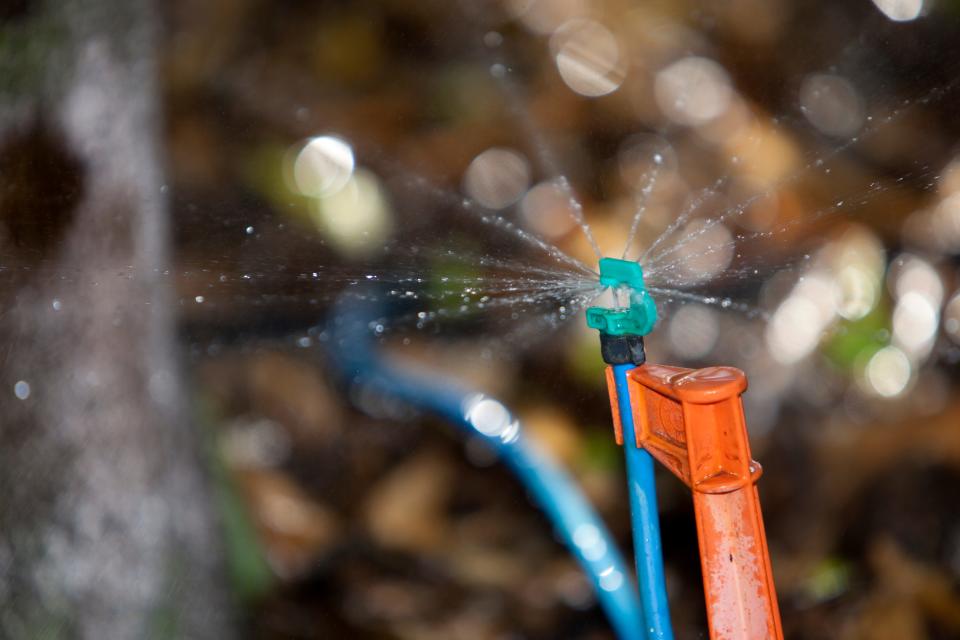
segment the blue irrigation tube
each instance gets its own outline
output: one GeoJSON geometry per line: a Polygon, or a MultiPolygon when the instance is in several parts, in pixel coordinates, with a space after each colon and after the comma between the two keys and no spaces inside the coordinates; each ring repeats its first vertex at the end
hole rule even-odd
{"type": "Polygon", "coordinates": [[[626,463],[635,558],[641,600],[645,619],[649,623],[645,630],[647,640],[672,640],[674,636],[670,620],[663,563],[654,475],[654,462],[652,457],[645,449],[637,447],[627,375],[636,366],[632,364],[613,365],[615,382],[621,422],[626,463]]]}
{"type": "Polygon", "coordinates": [[[468,436],[482,438],[513,472],[551,521],[558,536],[578,562],[590,580],[597,598],[618,638],[625,640],[645,640],[647,626],[640,600],[625,562],[608,530],[571,478],[545,449],[525,437],[518,421],[497,400],[476,392],[463,389],[435,376],[420,373],[388,363],[371,346],[367,319],[362,313],[342,300],[338,307],[328,343],[331,358],[343,376],[366,391],[386,396],[439,415],[458,427],[468,436]]]}

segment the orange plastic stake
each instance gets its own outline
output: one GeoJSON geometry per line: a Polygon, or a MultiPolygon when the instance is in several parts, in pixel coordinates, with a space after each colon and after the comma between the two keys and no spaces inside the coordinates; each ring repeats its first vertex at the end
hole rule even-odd
{"type": "Polygon", "coordinates": [[[694,501],[711,640],[782,640],[783,635],[756,483],[762,468],[751,457],[740,395],[746,390],[747,381],[743,371],[729,367],[714,367],[697,370],[647,364],[629,372],[629,386],[637,441],[692,489],[694,501]]]}

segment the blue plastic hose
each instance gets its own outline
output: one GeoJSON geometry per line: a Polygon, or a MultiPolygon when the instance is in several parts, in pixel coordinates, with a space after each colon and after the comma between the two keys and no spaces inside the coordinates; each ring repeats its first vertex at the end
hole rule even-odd
{"type": "Polygon", "coordinates": [[[614,375],[621,422],[626,463],[635,558],[640,594],[644,617],[648,624],[645,628],[645,639],[650,640],[672,640],[674,636],[670,620],[664,573],[654,475],[654,462],[652,456],[644,449],[637,447],[627,375],[635,367],[631,364],[614,365],[614,375]]]}
{"type": "Polygon", "coordinates": [[[386,363],[371,346],[367,320],[359,310],[341,301],[331,330],[330,353],[334,363],[353,384],[439,415],[461,428],[466,435],[481,438],[513,472],[551,521],[559,538],[569,549],[589,578],[597,598],[618,638],[625,640],[643,640],[648,637],[641,603],[625,562],[608,530],[570,477],[545,449],[526,439],[519,423],[500,402],[488,396],[462,389],[436,377],[417,373],[386,363]]]}

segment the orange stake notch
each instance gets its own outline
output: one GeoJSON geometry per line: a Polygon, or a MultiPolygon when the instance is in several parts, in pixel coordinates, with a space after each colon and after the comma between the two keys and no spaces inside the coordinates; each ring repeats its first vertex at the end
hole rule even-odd
{"type": "MultiPolygon", "coordinates": [[[[782,640],[783,635],[756,483],[762,468],[751,457],[740,395],[746,390],[747,380],[742,371],[727,366],[694,370],[646,363],[629,372],[628,381],[637,442],[692,489],[697,526],[711,640],[782,640]]],[[[615,387],[610,385],[611,401],[616,408],[615,387]]],[[[615,424],[621,423],[615,409],[615,424]]]]}

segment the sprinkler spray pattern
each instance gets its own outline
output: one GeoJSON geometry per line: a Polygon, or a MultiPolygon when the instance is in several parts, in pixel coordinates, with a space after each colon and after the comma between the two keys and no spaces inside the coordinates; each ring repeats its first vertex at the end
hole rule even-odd
{"type": "MultiPolygon", "coordinates": [[[[714,319],[712,309],[738,312],[755,327],[776,315],[775,329],[792,321],[755,288],[775,270],[782,274],[816,266],[818,252],[798,241],[795,227],[874,208],[900,190],[930,191],[937,187],[937,167],[922,156],[895,178],[876,176],[842,182],[825,197],[805,201],[806,187],[844,172],[845,152],[855,150],[869,156],[869,137],[955,89],[957,79],[883,112],[873,108],[860,127],[807,158],[800,152],[767,172],[756,169],[772,157],[768,147],[783,142],[786,118],[764,118],[763,105],[734,93],[738,120],[721,135],[688,118],[678,129],[641,119],[642,137],[670,136],[639,156],[631,145],[631,178],[624,178],[625,195],[608,188],[612,180],[600,180],[604,202],[580,198],[591,188],[568,174],[551,142],[565,155],[576,148],[568,131],[545,131],[538,103],[524,88],[543,86],[528,66],[510,64],[505,51],[489,66],[489,77],[500,86],[511,131],[495,143],[510,141],[524,173],[515,193],[496,206],[465,187],[463,195],[434,173],[430,179],[379,157],[377,169],[396,178],[390,187],[411,192],[411,199],[391,195],[417,216],[395,225],[396,237],[382,255],[372,251],[344,271],[312,266],[296,276],[305,286],[269,294],[274,302],[326,301],[343,296],[373,303],[382,317],[366,318],[360,329],[384,340],[401,328],[431,332],[441,325],[483,336],[485,348],[501,341],[511,354],[531,348],[585,310],[587,325],[601,333],[614,418],[626,456],[645,635],[650,640],[672,638],[660,555],[653,459],[663,462],[693,490],[700,529],[712,638],[737,638],[737,622],[747,620],[754,637],[777,637],[779,625],[768,562],[756,572],[752,563],[767,559],[755,485],[760,470],[750,457],[739,404],[741,388],[714,404],[691,401],[683,389],[744,376],[726,368],[695,372],[646,365],[643,339],[663,323],[669,335],[681,324],[666,314],[672,304],[714,319]],[[703,438],[720,433],[734,439],[706,452],[736,455],[739,467],[728,469],[721,454],[716,466],[697,476],[694,458],[714,445],[703,438]],[[738,594],[737,584],[768,587],[768,600],[716,601],[717,592],[738,594]],[[633,212],[618,231],[626,246],[610,247],[610,221],[618,210],[617,197],[633,212]],[[556,201],[535,211],[556,224],[551,228],[526,210],[526,195],[556,195],[556,201]],[[716,162],[720,168],[690,162],[691,153],[716,162]],[[444,223],[431,219],[419,204],[431,204],[444,223]],[[741,527],[739,535],[726,537],[731,527],[741,527]],[[754,305],[734,299],[763,300],[754,305]]],[[[235,282],[220,283],[218,290],[233,287],[232,299],[267,300],[261,290],[245,293],[261,282],[269,285],[271,255],[235,282]]],[[[557,60],[574,61],[583,43],[561,29],[550,45],[563,51],[557,60]]],[[[491,191],[516,178],[503,167],[487,167],[479,186],[491,191]]],[[[215,292],[187,297],[189,308],[215,309],[215,292]]],[[[491,49],[504,45],[504,35],[491,30],[483,41],[491,49]]],[[[260,225],[246,227],[250,243],[259,240],[260,225]]],[[[696,357],[673,350],[679,357],[698,358],[711,354],[709,341],[696,357]]],[[[449,412],[454,423],[474,414],[449,412]]],[[[684,63],[701,65],[702,57],[684,63]]]]}

